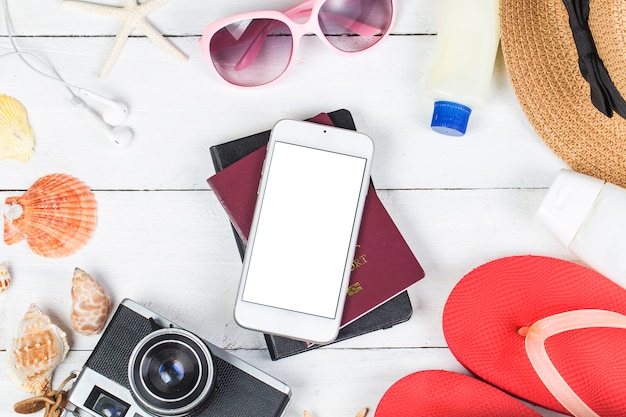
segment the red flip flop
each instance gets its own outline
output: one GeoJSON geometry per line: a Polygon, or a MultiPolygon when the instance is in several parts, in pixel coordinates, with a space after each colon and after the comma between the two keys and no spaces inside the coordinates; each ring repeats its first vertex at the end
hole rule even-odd
{"type": "Polygon", "coordinates": [[[383,396],[375,412],[375,417],[487,417],[540,417],[540,415],[514,398],[490,385],[468,376],[447,371],[434,370],[416,372],[401,379],[392,385],[383,396]]]}
{"type": "Polygon", "coordinates": [[[626,290],[589,268],[559,259],[535,256],[518,256],[499,259],[478,267],[462,278],[450,294],[443,311],[443,331],[450,350],[460,363],[477,376],[508,393],[543,407],[576,416],[624,417],[626,413],[626,290]]]}

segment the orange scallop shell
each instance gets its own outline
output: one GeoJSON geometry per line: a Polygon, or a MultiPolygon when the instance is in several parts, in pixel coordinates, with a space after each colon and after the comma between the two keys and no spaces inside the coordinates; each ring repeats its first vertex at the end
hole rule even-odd
{"type": "Polygon", "coordinates": [[[111,304],[110,299],[102,285],[86,272],[79,268],[75,268],[72,281],[71,297],[72,296],[71,322],[74,329],[81,334],[86,335],[93,335],[99,333],[103,328],[106,322],[109,312],[111,304]]]}
{"type": "Polygon", "coordinates": [[[21,197],[8,197],[5,201],[7,208],[4,214],[4,240],[9,246],[25,239],[33,252],[44,257],[57,258],[70,255],[85,245],[90,238],[96,226],[96,217],[97,205],[95,197],[87,185],[78,179],[66,174],[51,174],[38,179],[21,197]]]}
{"type": "Polygon", "coordinates": [[[51,322],[50,318],[41,311],[35,304],[31,304],[18,328],[9,348],[9,374],[21,390],[38,395],[45,393],[49,388],[53,371],[65,358],[69,350],[66,334],[57,326],[51,322]]]}
{"type": "Polygon", "coordinates": [[[6,262],[2,262],[1,264],[0,262],[0,293],[4,292],[8,287],[11,281],[11,279],[6,262]]]}

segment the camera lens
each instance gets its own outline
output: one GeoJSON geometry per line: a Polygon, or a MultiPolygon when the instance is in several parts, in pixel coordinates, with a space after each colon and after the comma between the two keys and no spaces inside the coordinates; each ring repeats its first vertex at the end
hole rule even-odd
{"type": "Polygon", "coordinates": [[[183,416],[202,404],[211,392],[214,378],[214,370],[211,354],[200,338],[184,330],[171,328],[156,331],[147,336],[138,343],[134,350],[129,363],[129,378],[131,389],[141,406],[147,410],[161,416],[183,416]]]}
{"type": "Polygon", "coordinates": [[[189,350],[187,346],[177,341],[165,341],[152,347],[146,354],[141,363],[141,376],[150,390],[152,392],[163,398],[174,399],[189,394],[193,389],[199,377],[198,360],[193,351],[189,350]]]}

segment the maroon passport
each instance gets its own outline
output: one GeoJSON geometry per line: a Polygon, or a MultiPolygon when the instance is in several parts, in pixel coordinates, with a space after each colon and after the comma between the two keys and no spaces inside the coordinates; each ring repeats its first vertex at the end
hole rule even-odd
{"type": "MultiPolygon", "coordinates": [[[[341,325],[345,326],[399,294],[424,277],[424,271],[378,197],[374,188],[371,184],[366,199],[350,279],[341,325]]],[[[262,147],[221,170],[207,180],[228,215],[233,226],[245,244],[249,234],[256,202],[257,191],[267,147],[262,147]]],[[[322,124],[332,125],[330,118],[323,113],[310,120],[322,124]]]]}

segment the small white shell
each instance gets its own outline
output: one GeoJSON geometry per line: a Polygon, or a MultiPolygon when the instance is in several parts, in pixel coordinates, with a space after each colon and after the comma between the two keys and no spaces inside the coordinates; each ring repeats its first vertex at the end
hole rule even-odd
{"type": "Polygon", "coordinates": [[[0,293],[4,292],[8,287],[11,281],[11,279],[6,262],[2,262],[1,264],[0,262],[0,293]]]}
{"type": "Polygon", "coordinates": [[[74,329],[81,334],[86,335],[93,335],[99,333],[103,328],[106,322],[110,308],[110,299],[103,286],[99,283],[89,274],[79,268],[75,268],[73,277],[71,294],[72,298],[71,322],[74,329]]]}
{"type": "Polygon", "coordinates": [[[31,304],[18,328],[9,348],[9,374],[21,390],[38,395],[44,394],[49,388],[53,371],[65,358],[69,350],[66,334],[57,326],[51,322],[50,318],[41,311],[35,304],[31,304]]]}

